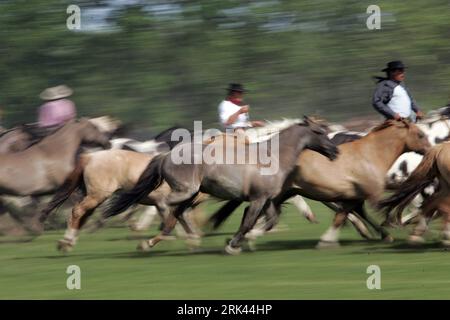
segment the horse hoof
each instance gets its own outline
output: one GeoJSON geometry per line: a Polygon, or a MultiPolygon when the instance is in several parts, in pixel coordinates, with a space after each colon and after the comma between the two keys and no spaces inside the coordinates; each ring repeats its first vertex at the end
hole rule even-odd
{"type": "Polygon", "coordinates": [[[420,245],[425,243],[425,239],[423,237],[415,235],[410,235],[408,239],[408,243],[415,246],[420,245]]]}
{"type": "Polygon", "coordinates": [[[319,222],[316,217],[313,213],[309,214],[306,214],[305,217],[307,220],[308,221],[313,224],[318,224],[319,222]]]}
{"type": "Polygon", "coordinates": [[[57,242],[57,250],[63,253],[67,253],[73,250],[73,244],[67,240],[66,239],[62,239],[57,242]]]}
{"type": "Polygon", "coordinates": [[[392,243],[394,242],[394,238],[390,235],[387,236],[382,239],[384,241],[382,242],[388,243],[392,243]]]}
{"type": "Polygon", "coordinates": [[[335,241],[319,241],[317,245],[316,244],[316,249],[321,249],[336,248],[340,247],[340,246],[339,242],[335,241]]]}
{"type": "Polygon", "coordinates": [[[139,227],[133,224],[131,224],[130,226],[129,224],[129,228],[132,232],[136,232],[145,231],[143,230],[139,227]]]}
{"type": "Polygon", "coordinates": [[[252,240],[248,240],[250,241],[247,241],[248,250],[251,252],[255,252],[256,250],[256,241],[252,240]]]}
{"type": "Polygon", "coordinates": [[[146,252],[150,251],[150,249],[154,246],[151,246],[149,242],[151,240],[144,240],[140,242],[137,247],[137,250],[142,252],[146,252]]]}
{"type": "Polygon", "coordinates": [[[189,237],[185,240],[188,247],[192,248],[196,248],[200,247],[201,243],[201,239],[198,237],[189,237]]]}
{"type": "Polygon", "coordinates": [[[230,255],[239,255],[242,251],[241,247],[232,247],[231,245],[227,245],[225,248],[225,252],[230,255]]]}

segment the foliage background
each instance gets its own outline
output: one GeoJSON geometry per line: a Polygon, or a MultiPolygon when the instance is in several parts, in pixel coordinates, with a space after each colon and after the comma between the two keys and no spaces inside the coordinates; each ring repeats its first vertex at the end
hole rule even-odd
{"type": "Polygon", "coordinates": [[[335,121],[346,119],[353,115],[363,115],[373,113],[370,101],[375,82],[371,77],[379,74],[387,61],[401,59],[409,66],[407,83],[419,104],[426,110],[442,106],[449,102],[450,62],[450,4],[448,0],[376,1],[382,12],[381,30],[368,30],[366,26],[367,8],[374,1],[282,0],[248,1],[222,0],[171,1],[115,0],[93,1],[71,0],[12,1],[0,0],[0,105],[3,110],[3,125],[8,126],[35,121],[40,92],[48,86],[65,83],[75,89],[74,99],[81,115],[97,115],[110,114],[137,125],[160,129],[176,124],[192,126],[192,120],[205,120],[208,126],[217,126],[217,107],[229,82],[242,82],[251,90],[247,96],[253,119],[275,119],[316,113],[335,121]],[[66,26],[68,4],[78,4],[81,9],[81,31],[69,31],[66,26]]]}

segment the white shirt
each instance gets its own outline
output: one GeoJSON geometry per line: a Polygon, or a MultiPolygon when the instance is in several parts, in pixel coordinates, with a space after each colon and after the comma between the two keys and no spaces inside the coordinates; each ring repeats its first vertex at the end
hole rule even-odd
{"type": "Polygon", "coordinates": [[[230,128],[249,127],[251,126],[249,122],[247,121],[249,120],[248,113],[239,114],[237,121],[230,125],[226,125],[226,123],[231,115],[235,114],[237,111],[241,109],[241,107],[227,100],[223,100],[220,104],[218,108],[219,114],[219,119],[221,123],[224,128],[230,128]]]}
{"type": "Polygon", "coordinates": [[[394,89],[392,98],[391,99],[388,103],[387,105],[394,113],[398,113],[401,117],[406,118],[410,117],[410,116],[412,112],[411,104],[411,100],[406,90],[401,85],[397,85],[394,89]]]}

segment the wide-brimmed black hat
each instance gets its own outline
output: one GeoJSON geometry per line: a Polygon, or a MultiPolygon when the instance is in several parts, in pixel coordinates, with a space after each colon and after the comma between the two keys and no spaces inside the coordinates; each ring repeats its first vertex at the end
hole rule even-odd
{"type": "Polygon", "coordinates": [[[388,63],[387,62],[387,67],[380,71],[382,71],[383,72],[407,68],[403,63],[402,61],[392,61],[388,63]]]}
{"type": "Polygon", "coordinates": [[[248,90],[245,90],[242,84],[234,83],[230,83],[227,89],[227,91],[232,92],[245,92],[248,90]]]}

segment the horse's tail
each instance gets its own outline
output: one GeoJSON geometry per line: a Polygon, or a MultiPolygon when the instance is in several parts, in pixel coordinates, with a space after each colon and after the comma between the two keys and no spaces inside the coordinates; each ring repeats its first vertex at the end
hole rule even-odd
{"type": "Polygon", "coordinates": [[[429,185],[432,183],[438,173],[438,169],[436,164],[436,160],[441,150],[443,145],[439,145],[432,148],[424,157],[419,165],[404,182],[400,184],[397,191],[389,197],[379,202],[378,207],[383,210],[386,215],[396,207],[397,221],[401,221],[401,213],[410,202],[429,185]]]}
{"type": "Polygon", "coordinates": [[[41,222],[44,222],[50,213],[57,208],[63,204],[70,196],[73,192],[79,188],[83,187],[84,183],[83,174],[84,174],[84,170],[89,161],[89,155],[80,155],[77,161],[74,169],[65,181],[63,185],[58,189],[52,199],[47,205],[41,212],[39,218],[41,222]]]}
{"type": "Polygon", "coordinates": [[[163,181],[161,170],[165,154],[160,154],[152,159],[140,176],[138,181],[132,190],[123,192],[113,199],[107,209],[103,214],[105,218],[107,218],[121,213],[139,201],[161,185],[163,181]]]}

